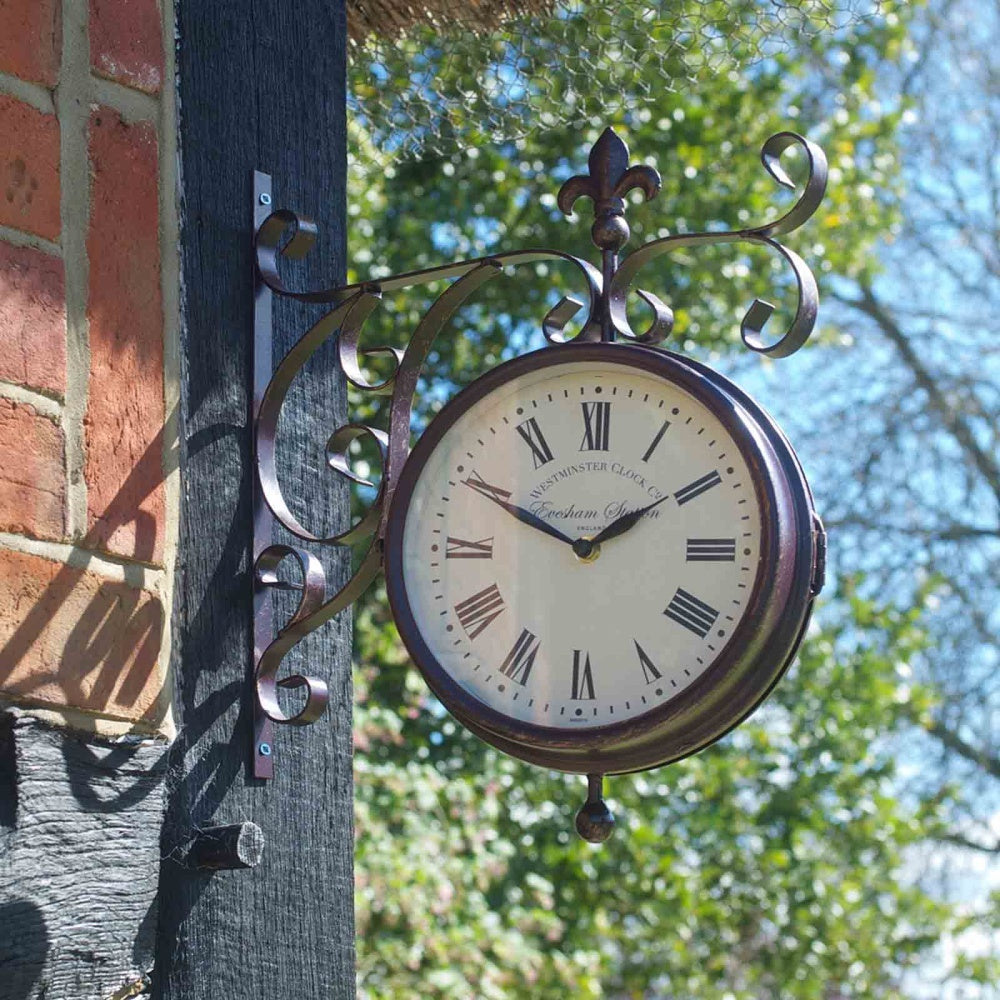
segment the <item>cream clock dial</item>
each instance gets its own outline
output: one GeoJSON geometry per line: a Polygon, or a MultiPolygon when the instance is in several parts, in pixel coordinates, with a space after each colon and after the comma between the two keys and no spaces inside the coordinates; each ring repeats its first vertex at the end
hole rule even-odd
{"type": "Polygon", "coordinates": [[[472,406],[447,430],[419,478],[405,522],[403,569],[415,619],[438,662],[461,685],[486,704],[526,722],[555,727],[597,727],[638,716],[684,691],[716,658],[746,611],[759,553],[760,513],[748,464],[718,418],[686,392],[631,367],[580,362],[522,375],[472,406]],[[595,538],[619,518],[649,508],[629,529],[590,548],[571,543],[595,538]],[[508,504],[526,511],[554,532],[519,518],[508,504]]]}

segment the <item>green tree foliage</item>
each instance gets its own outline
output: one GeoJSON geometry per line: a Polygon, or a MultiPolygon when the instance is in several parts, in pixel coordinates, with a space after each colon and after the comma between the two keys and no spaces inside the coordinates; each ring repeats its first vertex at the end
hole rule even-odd
{"type": "MultiPolygon", "coordinates": [[[[864,601],[845,583],[840,602],[851,614],[811,632],[791,674],[750,722],[708,751],[666,770],[614,779],[609,793],[622,825],[613,840],[597,850],[575,839],[571,818],[585,794],[581,779],[533,769],[500,755],[460,729],[438,706],[408,664],[379,587],[367,596],[357,615],[357,894],[360,991],[367,998],[728,998],[903,997],[903,976],[927,955],[953,918],[902,874],[908,851],[936,822],[942,802],[894,798],[895,769],[886,738],[929,695],[913,686],[901,702],[898,683],[924,641],[916,616],[864,601]]],[[[641,100],[614,121],[638,160],[655,161],[665,180],[659,200],[630,210],[634,245],[670,232],[750,226],[776,214],[785,203],[755,157],[766,136],[792,126],[823,143],[831,157],[833,184],[821,213],[789,241],[826,276],[870,274],[873,236],[894,219],[895,131],[902,109],[878,91],[881,68],[900,60],[908,42],[897,12],[818,39],[803,38],[772,59],[641,100]]],[[[554,205],[558,184],[585,165],[587,150],[606,122],[590,119],[501,146],[475,142],[451,158],[406,162],[377,151],[362,121],[354,121],[349,203],[352,280],[525,246],[551,246],[592,258],[586,217],[567,224],[554,205]]],[[[570,270],[542,267],[494,282],[438,339],[416,423],[425,423],[452,391],[500,360],[540,344],[539,317],[564,294],[579,289],[570,270]]],[[[732,247],[680,255],[639,282],[671,303],[678,318],[674,346],[719,359],[738,341],[738,320],[754,296],[789,303],[788,276],[766,256],[732,247]]],[[[388,297],[366,343],[404,343],[427,302],[414,294],[388,297]]],[[[384,400],[356,399],[356,418],[385,424],[384,400]]],[[[367,85],[364,66],[355,66],[356,86],[367,85]]]]}
{"type": "Polygon", "coordinates": [[[663,771],[611,780],[611,799],[622,827],[604,847],[587,846],[572,833],[572,815],[584,795],[582,779],[539,771],[496,753],[428,707],[420,681],[405,666],[379,605],[372,602],[357,622],[361,668],[358,685],[357,832],[359,966],[363,995],[370,997],[668,997],[715,998],[901,996],[900,979],[937,941],[949,914],[899,877],[907,848],[921,839],[937,814],[930,803],[907,808],[893,798],[894,761],[884,738],[908,709],[895,695],[901,674],[924,640],[916,617],[876,607],[851,595],[856,624],[810,635],[792,672],[765,707],[732,736],[699,755],[663,771]]]}

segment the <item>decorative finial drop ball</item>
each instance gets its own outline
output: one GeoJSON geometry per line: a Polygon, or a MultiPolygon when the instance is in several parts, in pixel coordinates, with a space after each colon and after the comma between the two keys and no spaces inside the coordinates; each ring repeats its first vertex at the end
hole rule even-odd
{"type": "Polygon", "coordinates": [[[602,843],[608,840],[613,832],[615,825],[615,817],[602,798],[588,799],[578,812],[575,819],[576,830],[581,838],[591,843],[602,843]]]}
{"type": "Polygon", "coordinates": [[[592,238],[596,246],[603,250],[611,250],[616,251],[622,248],[630,237],[630,228],[623,215],[600,215],[592,226],[592,238]]]}

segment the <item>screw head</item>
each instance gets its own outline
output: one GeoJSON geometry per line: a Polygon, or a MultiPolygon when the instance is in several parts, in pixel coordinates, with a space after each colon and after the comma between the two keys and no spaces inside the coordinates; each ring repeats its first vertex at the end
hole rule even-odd
{"type": "Polygon", "coordinates": [[[272,203],[271,195],[265,192],[260,194],[259,199],[261,205],[269,206],[272,203]]]}
{"type": "Polygon", "coordinates": [[[272,754],[272,749],[270,743],[264,742],[259,744],[258,751],[261,756],[267,757],[272,754]]]}

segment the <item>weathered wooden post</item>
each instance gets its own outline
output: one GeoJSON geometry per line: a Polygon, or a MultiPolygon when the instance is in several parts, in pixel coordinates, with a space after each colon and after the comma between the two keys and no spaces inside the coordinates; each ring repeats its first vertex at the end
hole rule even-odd
{"type": "MultiPolygon", "coordinates": [[[[251,440],[248,423],[251,370],[253,170],[272,174],[276,196],[309,212],[320,224],[322,259],[328,283],[344,279],[346,26],[343,0],[305,0],[301,2],[209,0],[178,5],[178,63],[182,200],[182,464],[184,468],[174,666],[179,735],[171,756],[154,995],[178,1000],[241,997],[263,1000],[297,996],[335,998],[354,996],[350,637],[347,619],[308,647],[312,665],[331,684],[330,723],[276,736],[277,777],[269,783],[253,780],[247,765],[252,715],[247,682],[251,647],[250,529],[251,509],[251,440]],[[264,842],[259,866],[226,871],[198,869],[176,851],[201,828],[247,823],[259,825],[264,842]]],[[[329,377],[304,380],[300,395],[291,401],[294,437],[289,452],[321,457],[326,436],[344,417],[343,387],[329,377]]],[[[309,517],[328,521],[345,515],[347,494],[313,470],[306,470],[309,517]]],[[[329,580],[337,581],[346,567],[335,559],[326,567],[329,580]]],[[[320,278],[305,265],[302,280],[320,278]]],[[[274,343],[279,357],[291,344],[274,343]]],[[[300,330],[300,321],[277,326],[300,330]]]]}

